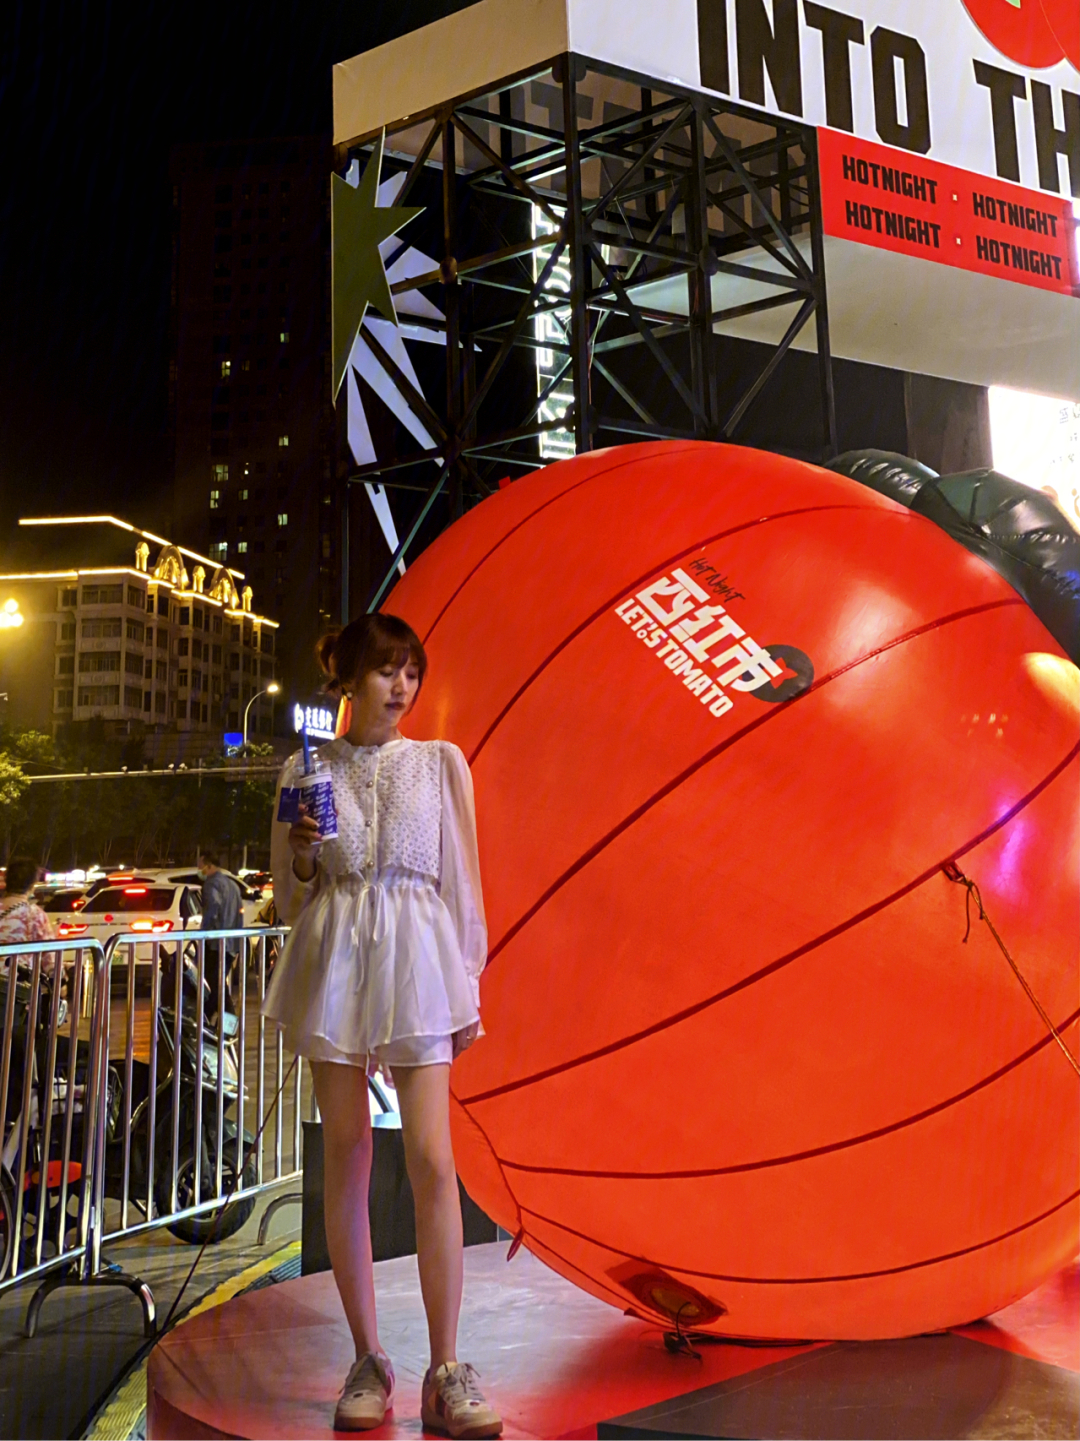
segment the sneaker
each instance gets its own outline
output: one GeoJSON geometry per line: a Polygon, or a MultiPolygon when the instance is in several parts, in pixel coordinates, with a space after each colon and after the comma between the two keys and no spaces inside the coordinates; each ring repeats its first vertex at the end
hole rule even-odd
{"type": "Polygon", "coordinates": [[[474,1438],[495,1438],[502,1434],[502,1420],[479,1389],[476,1370],[469,1363],[445,1363],[436,1370],[427,1372],[423,1383],[421,1417],[424,1426],[445,1432],[456,1441],[470,1441],[474,1438]]]}
{"type": "Polygon", "coordinates": [[[372,1429],[381,1425],[392,1402],[394,1387],[394,1372],[389,1360],[383,1353],[367,1353],[354,1364],[348,1375],[335,1411],[334,1429],[339,1431],[372,1429]]]}

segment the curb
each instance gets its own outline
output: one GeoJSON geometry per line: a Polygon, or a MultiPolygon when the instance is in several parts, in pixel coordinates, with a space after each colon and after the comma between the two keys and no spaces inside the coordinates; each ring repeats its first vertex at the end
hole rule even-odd
{"type": "MultiPolygon", "coordinates": [[[[144,1441],[147,1399],[146,1378],[148,1357],[144,1357],[114,1389],[83,1434],[84,1441],[144,1441]]],[[[172,1329],[246,1291],[258,1289],[299,1274],[300,1242],[294,1241],[221,1283],[184,1313],[172,1329]]]]}

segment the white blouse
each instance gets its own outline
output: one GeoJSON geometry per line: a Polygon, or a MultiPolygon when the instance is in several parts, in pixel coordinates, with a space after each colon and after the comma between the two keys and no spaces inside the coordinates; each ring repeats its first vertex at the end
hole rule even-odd
{"type": "Polygon", "coordinates": [[[330,768],[338,817],[338,836],[321,844],[315,878],[302,883],[293,872],[287,822],[272,823],[271,858],[278,915],[293,925],[263,1005],[265,1014],[285,1027],[287,1048],[312,1059],[372,1065],[379,1048],[410,1037],[444,1037],[473,1023],[479,1016],[479,979],[487,954],[471,774],[460,750],[449,742],[399,739],[379,747],[355,747],[341,737],[317,751],[330,768]]]}

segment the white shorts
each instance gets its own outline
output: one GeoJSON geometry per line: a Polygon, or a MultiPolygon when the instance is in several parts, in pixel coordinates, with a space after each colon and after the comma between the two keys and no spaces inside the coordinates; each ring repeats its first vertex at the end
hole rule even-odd
{"type": "Polygon", "coordinates": [[[409,1036],[376,1048],[376,1057],[379,1065],[384,1071],[393,1067],[420,1067],[441,1064],[451,1064],[453,1057],[453,1045],[451,1036],[409,1036]]]}

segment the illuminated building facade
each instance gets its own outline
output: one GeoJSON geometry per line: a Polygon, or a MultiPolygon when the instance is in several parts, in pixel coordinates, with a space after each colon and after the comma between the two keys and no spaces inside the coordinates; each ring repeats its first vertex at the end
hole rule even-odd
{"type": "MultiPolygon", "coordinates": [[[[240,730],[245,704],[275,679],[277,622],[252,610],[253,592],[242,573],[112,516],[21,519],[20,551],[25,567],[0,575],[0,605],[24,620],[0,637],[0,695],[6,695],[5,717],[9,726],[56,733],[64,724],[100,717],[110,734],[191,735],[190,752],[215,748],[225,730],[240,730]]],[[[248,732],[254,740],[272,732],[270,705],[265,702],[252,710],[248,732]]]]}

